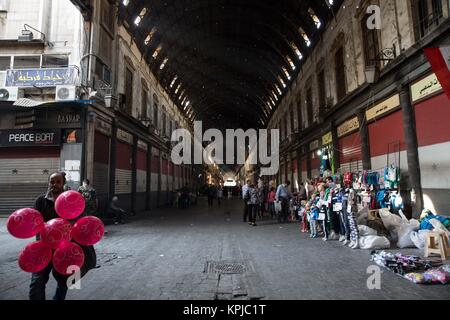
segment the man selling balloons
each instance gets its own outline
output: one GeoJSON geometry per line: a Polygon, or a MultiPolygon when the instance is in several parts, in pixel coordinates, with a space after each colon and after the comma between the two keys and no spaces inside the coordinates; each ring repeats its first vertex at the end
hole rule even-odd
{"type": "Polygon", "coordinates": [[[93,245],[99,242],[104,234],[104,226],[101,220],[93,216],[85,217],[75,221],[85,209],[85,201],[80,193],[73,191],[63,192],[65,183],[65,175],[61,173],[54,173],[49,178],[49,187],[47,193],[36,200],[34,209],[28,208],[18,210],[11,215],[7,222],[8,231],[15,237],[21,239],[28,239],[36,236],[37,241],[29,244],[23,249],[19,256],[19,266],[23,271],[32,273],[29,295],[30,300],[45,300],[45,290],[51,271],[57,282],[57,288],[53,300],[64,300],[68,290],[67,280],[74,270],[80,270],[80,277],[84,276],[89,270],[95,267],[96,257],[93,245]]]}

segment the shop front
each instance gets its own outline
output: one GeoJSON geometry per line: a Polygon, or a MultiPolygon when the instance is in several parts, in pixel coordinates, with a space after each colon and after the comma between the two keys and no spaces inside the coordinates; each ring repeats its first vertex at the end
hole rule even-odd
{"type": "Polygon", "coordinates": [[[435,74],[430,74],[411,85],[411,97],[415,111],[419,158],[421,174],[421,181],[423,190],[424,202],[425,207],[438,214],[450,212],[450,181],[448,174],[450,167],[450,132],[449,128],[450,110],[450,101],[443,91],[442,87],[437,79],[435,74]]]}
{"type": "Polygon", "coordinates": [[[291,178],[292,185],[294,190],[298,191],[301,181],[299,181],[299,173],[298,175],[299,170],[298,165],[297,155],[296,153],[292,153],[291,155],[292,169],[292,180],[291,178]]]}
{"type": "Polygon", "coordinates": [[[147,178],[148,156],[148,144],[141,140],[138,140],[137,156],[136,160],[136,209],[138,212],[146,210],[147,198],[147,178]]]}
{"type": "Polygon", "coordinates": [[[333,175],[335,172],[334,156],[332,140],[332,133],[330,132],[322,136],[322,146],[319,150],[318,153],[321,163],[320,172],[323,177],[327,177],[333,175]]]}
{"type": "Polygon", "coordinates": [[[400,99],[398,94],[395,95],[377,104],[366,112],[366,117],[368,124],[369,141],[372,170],[378,171],[389,166],[399,167],[406,172],[408,168],[407,156],[402,113],[400,106],[400,99]]]}
{"type": "Polygon", "coordinates": [[[36,198],[47,190],[49,176],[56,171],[67,171],[67,185],[72,189],[76,189],[80,186],[84,162],[82,160],[84,135],[83,124],[84,115],[82,105],[63,106],[57,104],[52,106],[28,108],[14,107],[10,105],[2,106],[0,126],[0,214],[9,214],[13,211],[26,206],[32,206],[36,198]]]}
{"type": "Polygon", "coordinates": [[[341,173],[350,172],[355,173],[363,170],[361,147],[361,139],[360,135],[359,130],[360,125],[357,116],[346,121],[337,127],[337,134],[339,141],[339,149],[338,151],[340,159],[340,169],[341,173]]]}
{"type": "Polygon", "coordinates": [[[93,170],[92,177],[88,177],[96,191],[97,197],[99,201],[99,208],[104,208],[108,200],[110,180],[110,165],[111,145],[112,127],[110,123],[99,118],[97,118],[95,127],[94,140],[93,170]]]}
{"type": "Polygon", "coordinates": [[[165,205],[168,204],[169,200],[169,162],[165,153],[164,155],[163,153],[161,167],[162,165],[161,172],[161,177],[162,181],[161,188],[162,196],[161,201],[161,205],[165,205]]]}
{"type": "Polygon", "coordinates": [[[310,150],[309,154],[311,167],[310,166],[311,173],[310,171],[310,176],[314,179],[315,179],[320,177],[321,163],[321,157],[319,154],[319,140],[315,140],[309,144],[309,150],[310,150]]]}
{"type": "Polygon", "coordinates": [[[115,183],[115,193],[119,198],[119,202],[122,208],[130,213],[132,206],[132,162],[133,136],[125,130],[119,128],[117,131],[116,154],[115,183]]]}
{"type": "Polygon", "coordinates": [[[156,208],[159,204],[160,198],[160,192],[161,188],[160,187],[161,183],[160,174],[160,153],[159,149],[153,147],[151,152],[152,156],[151,173],[151,190],[152,208],[156,208]]]}

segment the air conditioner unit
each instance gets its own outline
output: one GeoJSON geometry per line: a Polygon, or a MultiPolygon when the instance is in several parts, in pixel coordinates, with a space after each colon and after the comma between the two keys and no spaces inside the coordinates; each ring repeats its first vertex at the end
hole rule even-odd
{"type": "Polygon", "coordinates": [[[0,88],[0,101],[16,101],[21,98],[23,98],[23,92],[20,92],[18,87],[3,87],[5,88],[0,88]]]}
{"type": "Polygon", "coordinates": [[[58,101],[72,101],[77,100],[77,87],[75,86],[56,86],[56,91],[55,100],[58,101]]]}

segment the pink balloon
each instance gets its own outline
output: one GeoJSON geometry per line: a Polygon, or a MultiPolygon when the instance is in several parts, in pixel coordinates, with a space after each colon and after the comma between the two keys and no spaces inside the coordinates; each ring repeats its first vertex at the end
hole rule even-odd
{"type": "Polygon", "coordinates": [[[70,241],[72,238],[72,226],[70,222],[66,220],[60,218],[56,218],[47,222],[42,230],[40,234],[41,236],[41,240],[52,249],[57,249],[63,241],[70,241]]]}
{"type": "Polygon", "coordinates": [[[47,267],[50,262],[52,258],[52,250],[45,244],[41,241],[37,241],[29,244],[23,249],[19,256],[19,265],[22,270],[26,272],[32,273],[41,271],[47,267]]]}
{"type": "Polygon", "coordinates": [[[95,245],[97,243],[101,240],[104,234],[104,225],[102,221],[98,218],[93,216],[89,216],[80,219],[76,223],[73,228],[73,233],[72,231],[73,238],[76,242],[82,245],[89,246],[95,245]]]}
{"type": "Polygon", "coordinates": [[[15,211],[8,219],[7,224],[7,228],[11,235],[17,238],[22,239],[26,239],[31,238],[36,235],[41,231],[44,226],[44,220],[42,214],[38,211],[34,209],[29,208],[25,208],[15,211]]]}
{"type": "Polygon", "coordinates": [[[59,196],[55,202],[55,209],[57,213],[60,217],[65,219],[70,220],[74,219],[80,216],[83,212],[85,208],[85,200],[81,194],[75,191],[68,191],[63,193],[59,196]]]}
{"type": "Polygon", "coordinates": [[[83,266],[85,257],[82,248],[76,244],[71,242],[63,242],[59,247],[54,253],[53,258],[53,266],[55,270],[59,273],[63,275],[71,275],[72,273],[69,267],[76,266],[80,268],[83,266]]]}

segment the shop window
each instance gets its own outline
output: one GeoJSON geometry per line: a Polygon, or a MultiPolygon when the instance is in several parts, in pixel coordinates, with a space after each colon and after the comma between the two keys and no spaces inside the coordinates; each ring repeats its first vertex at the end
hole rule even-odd
{"type": "Polygon", "coordinates": [[[325,76],[325,71],[322,69],[318,74],[317,78],[318,86],[318,91],[319,95],[318,97],[319,103],[319,107],[321,111],[327,111],[326,98],[325,76]]]}
{"type": "Polygon", "coordinates": [[[301,104],[301,97],[299,97],[299,102],[297,104],[297,117],[298,125],[298,129],[299,133],[303,128],[302,127],[302,121],[303,123],[302,119],[301,104]]]}
{"type": "Polygon", "coordinates": [[[367,26],[367,22],[370,17],[367,13],[364,17],[361,22],[362,38],[363,42],[365,65],[368,66],[379,64],[379,62],[373,61],[378,58],[379,51],[378,36],[378,29],[369,29],[367,26]]]}
{"type": "Polygon", "coordinates": [[[84,142],[82,140],[81,130],[78,130],[66,129],[64,130],[63,131],[63,143],[68,143],[66,144],[75,143],[80,143],[84,142]]]}
{"type": "Polygon", "coordinates": [[[114,22],[115,18],[114,7],[110,2],[109,0],[104,0],[102,1],[101,20],[101,24],[110,34],[111,36],[114,32],[114,22]]]}
{"type": "Polygon", "coordinates": [[[42,58],[42,68],[53,68],[64,67],[68,67],[69,63],[69,56],[67,55],[43,55],[42,58]]]}
{"type": "Polygon", "coordinates": [[[313,122],[313,105],[312,94],[312,90],[310,87],[307,91],[306,103],[307,109],[307,116],[308,124],[309,128],[312,124],[313,122]]]}
{"type": "Polygon", "coordinates": [[[41,57],[42,56],[39,55],[35,56],[15,56],[14,59],[14,69],[21,69],[36,68],[40,68],[41,64],[41,57]]]}
{"type": "Polygon", "coordinates": [[[443,6],[442,4],[443,0],[413,0],[411,3],[414,19],[416,37],[419,39],[423,38],[434,30],[445,20],[443,16],[443,6]]]}
{"type": "Polygon", "coordinates": [[[141,119],[146,119],[147,117],[147,110],[148,96],[148,92],[146,88],[144,87],[143,86],[142,93],[141,105],[141,109],[140,116],[141,114],[141,119]]]}
{"type": "Polygon", "coordinates": [[[125,94],[126,98],[125,103],[125,110],[128,114],[132,114],[133,96],[133,74],[130,68],[126,67],[125,82],[125,94]]]}
{"type": "Polygon", "coordinates": [[[167,125],[166,121],[167,121],[166,117],[166,113],[164,111],[162,114],[162,134],[164,137],[167,133],[166,128],[167,130],[167,125]]]}
{"type": "Polygon", "coordinates": [[[158,128],[158,107],[157,103],[154,104],[153,113],[153,124],[155,128],[158,128]]]}
{"type": "Polygon", "coordinates": [[[0,56],[0,71],[5,71],[9,69],[10,69],[11,65],[11,57],[9,56],[0,56]]]}
{"type": "Polygon", "coordinates": [[[343,47],[340,47],[337,51],[335,55],[335,70],[336,86],[336,90],[338,101],[342,100],[345,97],[346,93],[346,77],[345,70],[344,51],[343,47]]]}
{"type": "Polygon", "coordinates": [[[102,62],[99,58],[96,58],[95,63],[95,74],[104,82],[108,84],[112,83],[111,82],[111,71],[107,65],[102,62]]]}

